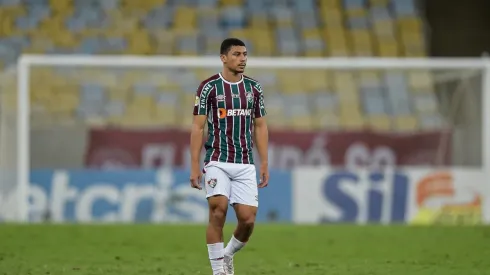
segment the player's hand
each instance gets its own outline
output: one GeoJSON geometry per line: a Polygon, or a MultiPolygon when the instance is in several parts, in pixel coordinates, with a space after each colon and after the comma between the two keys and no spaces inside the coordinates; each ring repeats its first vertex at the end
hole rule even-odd
{"type": "Polygon", "coordinates": [[[191,168],[191,172],[190,179],[191,187],[200,190],[202,190],[201,183],[202,176],[202,172],[199,167],[198,165],[196,169],[196,167],[191,168]]]}
{"type": "Polygon", "coordinates": [[[268,166],[267,164],[262,164],[260,168],[259,179],[260,182],[258,186],[259,188],[263,188],[267,186],[268,186],[269,177],[269,173],[268,166]]]}

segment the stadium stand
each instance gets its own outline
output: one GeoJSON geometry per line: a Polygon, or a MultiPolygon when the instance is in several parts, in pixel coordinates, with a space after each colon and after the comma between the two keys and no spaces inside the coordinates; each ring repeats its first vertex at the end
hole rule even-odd
{"type": "MultiPolygon", "coordinates": [[[[47,0],[0,0],[0,67],[6,68],[15,62],[20,53],[183,55],[217,55],[221,39],[233,35],[244,40],[253,56],[298,56],[317,57],[340,56],[405,56],[412,57],[426,56],[426,40],[424,34],[424,19],[418,12],[414,0],[248,0],[75,0],[69,1],[47,0]]],[[[428,72],[397,72],[383,73],[374,71],[348,72],[296,71],[291,69],[262,72],[258,69],[250,72],[262,82],[267,94],[267,102],[272,127],[286,127],[301,129],[332,128],[356,129],[369,126],[381,130],[414,130],[438,126],[436,99],[431,91],[432,81],[428,72]],[[306,89],[302,83],[308,83],[306,89]]],[[[31,85],[34,126],[49,123],[74,123],[82,121],[92,124],[108,124],[135,126],[178,126],[190,122],[191,113],[175,106],[192,106],[194,92],[200,80],[212,72],[197,70],[167,71],[136,70],[64,69],[44,67],[34,69],[31,74],[31,85]]],[[[15,108],[15,93],[4,93],[3,108],[15,108]]],[[[14,80],[3,89],[13,91],[14,80]]]]}

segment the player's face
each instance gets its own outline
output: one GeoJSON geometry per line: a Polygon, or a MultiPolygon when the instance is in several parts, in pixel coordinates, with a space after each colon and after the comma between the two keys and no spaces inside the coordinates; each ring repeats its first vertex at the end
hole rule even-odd
{"type": "Polygon", "coordinates": [[[232,47],[227,54],[222,56],[222,60],[226,67],[231,71],[235,73],[243,73],[245,70],[247,59],[247,52],[246,47],[242,46],[232,46],[232,47]]]}

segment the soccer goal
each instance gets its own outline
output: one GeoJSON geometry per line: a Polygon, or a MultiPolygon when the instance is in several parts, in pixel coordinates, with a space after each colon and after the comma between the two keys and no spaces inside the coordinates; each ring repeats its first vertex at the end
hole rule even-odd
{"type": "MultiPolygon", "coordinates": [[[[395,135],[409,135],[432,132],[450,133],[437,136],[436,143],[421,139],[419,144],[407,144],[405,150],[410,151],[421,147],[426,148],[419,154],[413,154],[403,161],[405,165],[440,167],[471,167],[490,172],[490,61],[483,59],[461,59],[335,58],[331,59],[313,58],[273,58],[251,57],[248,62],[246,74],[260,81],[264,90],[270,128],[286,131],[313,132],[365,131],[360,133],[391,133],[395,135]]],[[[15,74],[3,75],[0,85],[1,97],[0,132],[0,221],[28,221],[32,213],[28,196],[38,191],[30,189],[29,176],[32,170],[47,169],[79,169],[85,167],[86,131],[92,127],[132,128],[151,127],[179,128],[189,126],[197,86],[200,81],[220,71],[222,65],[218,57],[83,56],[71,55],[24,55],[19,58],[15,74]]],[[[353,148],[346,157],[346,166],[355,168],[357,155],[362,163],[363,149],[353,148]]],[[[395,164],[390,154],[380,150],[379,158],[389,164],[395,164]]]]}

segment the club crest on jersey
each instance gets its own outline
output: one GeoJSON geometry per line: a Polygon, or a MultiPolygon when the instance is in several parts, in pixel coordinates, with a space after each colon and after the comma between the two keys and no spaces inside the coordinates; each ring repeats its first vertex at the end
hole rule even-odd
{"type": "Polygon", "coordinates": [[[222,102],[225,101],[225,95],[218,95],[217,94],[216,99],[218,102],[222,102]]]}
{"type": "Polygon", "coordinates": [[[246,96],[248,102],[251,103],[253,102],[254,97],[252,92],[251,91],[247,91],[246,96]]]}
{"type": "Polygon", "coordinates": [[[214,188],[217,184],[217,180],[216,178],[212,178],[208,180],[207,183],[211,188],[214,188]]]}

